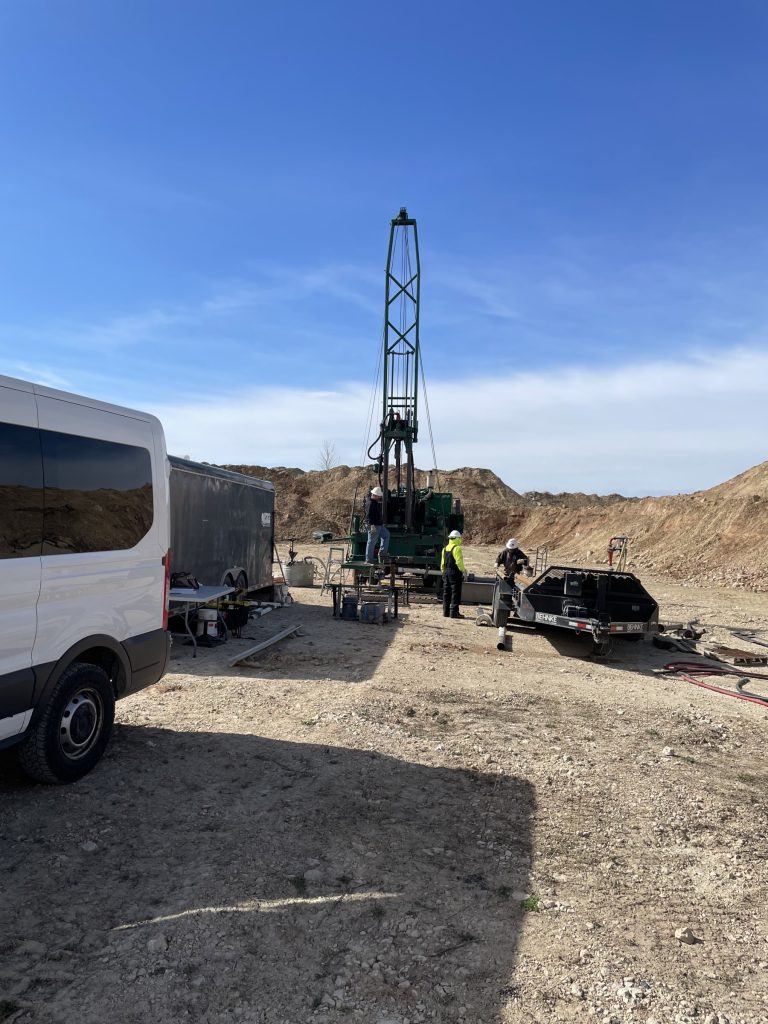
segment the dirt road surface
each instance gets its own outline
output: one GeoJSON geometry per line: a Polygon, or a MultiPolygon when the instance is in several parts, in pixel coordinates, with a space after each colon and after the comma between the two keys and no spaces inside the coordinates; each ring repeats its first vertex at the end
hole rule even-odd
{"type": "MultiPolygon", "coordinates": [[[[648,1024],[762,1024],[768,1020],[767,709],[705,691],[658,672],[673,656],[645,644],[626,643],[601,662],[564,634],[511,630],[511,652],[497,653],[495,630],[443,618],[435,605],[412,604],[396,622],[378,626],[333,620],[328,599],[315,590],[294,590],[296,603],[248,625],[245,638],[198,654],[176,643],[171,671],[158,685],[119,703],[114,740],[99,768],[75,786],[47,787],[27,783],[7,755],[0,763],[2,897],[0,901],[0,1021],[246,1024],[420,1024],[426,1022],[638,1021],[648,1024]],[[228,668],[232,654],[296,621],[303,631],[260,655],[256,668],[228,668]]],[[[715,638],[732,641],[724,626],[768,630],[768,594],[683,588],[646,579],[667,620],[699,618],[715,638]]],[[[468,551],[469,568],[489,570],[492,552],[481,548],[468,551]]]]}

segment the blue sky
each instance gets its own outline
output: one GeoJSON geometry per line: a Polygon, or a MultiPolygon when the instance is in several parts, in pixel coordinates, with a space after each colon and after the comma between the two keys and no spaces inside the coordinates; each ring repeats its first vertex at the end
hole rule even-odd
{"type": "Polygon", "coordinates": [[[383,274],[389,220],[404,203],[419,222],[422,251],[422,338],[440,465],[489,465],[514,487],[659,493],[707,487],[765,458],[768,301],[768,8],[762,2],[536,2],[305,3],[6,0],[0,14],[0,371],[161,413],[172,451],[213,460],[315,466],[320,438],[331,439],[346,462],[359,461],[381,329],[383,274]]]}

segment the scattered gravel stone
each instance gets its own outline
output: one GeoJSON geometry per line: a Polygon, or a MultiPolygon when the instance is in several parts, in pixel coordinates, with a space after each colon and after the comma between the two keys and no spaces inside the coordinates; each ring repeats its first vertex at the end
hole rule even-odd
{"type": "Polygon", "coordinates": [[[690,927],[683,928],[678,928],[675,932],[675,939],[681,943],[692,945],[702,942],[703,940],[696,936],[690,927]]]}
{"type": "Polygon", "coordinates": [[[168,940],[164,935],[160,934],[149,939],[147,943],[147,949],[149,953],[157,954],[165,952],[168,947],[168,940]]]}
{"type": "Polygon", "coordinates": [[[647,1006],[651,991],[651,986],[646,982],[641,981],[636,983],[633,978],[624,978],[624,984],[617,987],[617,993],[624,1004],[631,1008],[647,1006]]]}
{"type": "Polygon", "coordinates": [[[35,940],[26,940],[20,944],[16,951],[19,955],[27,955],[35,957],[41,956],[46,953],[47,947],[42,943],[35,940]]]}

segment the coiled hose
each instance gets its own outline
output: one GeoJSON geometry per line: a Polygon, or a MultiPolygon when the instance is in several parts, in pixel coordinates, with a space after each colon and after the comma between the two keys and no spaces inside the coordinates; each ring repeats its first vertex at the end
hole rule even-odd
{"type": "Polygon", "coordinates": [[[728,696],[758,704],[764,707],[768,706],[768,695],[762,695],[742,689],[750,679],[756,679],[765,680],[768,684],[768,674],[742,671],[730,667],[722,666],[708,665],[697,662],[676,661],[668,663],[664,666],[664,671],[675,673],[694,685],[728,696]],[[737,676],[736,690],[719,687],[703,681],[700,676],[737,676]]]}

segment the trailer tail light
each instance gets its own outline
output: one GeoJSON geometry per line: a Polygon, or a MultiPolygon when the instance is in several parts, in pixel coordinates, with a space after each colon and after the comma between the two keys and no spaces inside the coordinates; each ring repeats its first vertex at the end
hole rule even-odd
{"type": "Polygon", "coordinates": [[[171,553],[169,549],[165,556],[163,556],[162,562],[164,566],[164,584],[163,611],[162,628],[167,631],[168,625],[168,604],[170,579],[171,553]]]}

